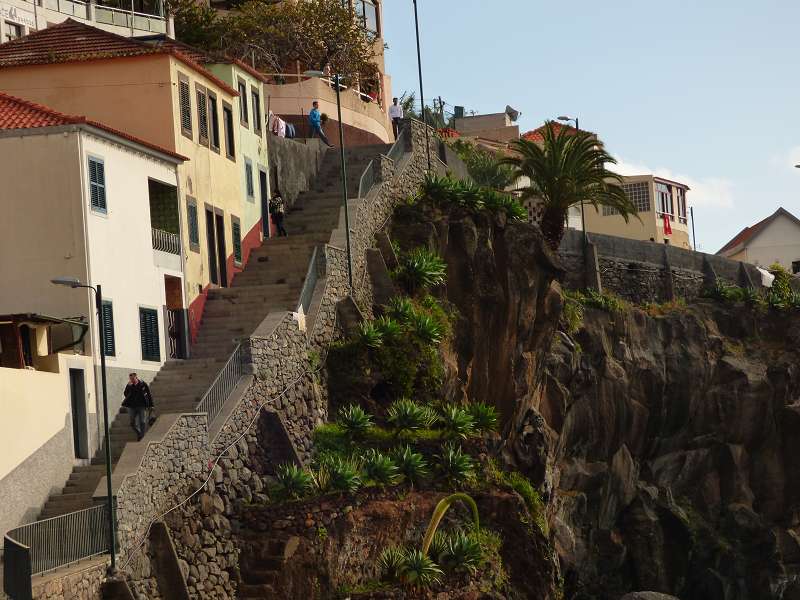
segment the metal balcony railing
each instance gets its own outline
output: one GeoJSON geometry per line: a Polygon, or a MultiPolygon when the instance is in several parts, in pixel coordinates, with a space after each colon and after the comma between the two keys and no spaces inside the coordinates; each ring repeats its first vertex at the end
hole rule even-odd
{"type": "Polygon", "coordinates": [[[152,230],[152,245],[153,249],[165,252],[167,253],[179,255],[181,251],[180,236],[177,234],[154,228],[152,230]]]}
{"type": "MultiPolygon", "coordinates": [[[[155,33],[166,33],[166,22],[163,16],[144,13],[132,12],[128,10],[96,4],[94,9],[96,22],[118,26],[120,27],[131,28],[131,19],[133,19],[133,28],[142,31],[149,31],[155,33]]],[[[57,0],[62,2],[66,0],[57,0]]]]}
{"type": "Polygon", "coordinates": [[[220,412],[225,402],[244,374],[244,351],[241,344],[239,344],[197,405],[197,412],[204,412],[208,414],[208,423],[211,424],[220,412]]]}

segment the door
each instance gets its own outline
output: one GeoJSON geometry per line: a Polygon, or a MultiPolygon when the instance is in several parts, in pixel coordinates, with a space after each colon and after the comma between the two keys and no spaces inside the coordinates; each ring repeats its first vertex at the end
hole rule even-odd
{"type": "Polygon", "coordinates": [[[86,395],[84,373],[84,369],[69,369],[70,391],[72,422],[74,453],[75,457],[84,459],[89,458],[88,429],[86,414],[86,395]]]}
{"type": "Polygon", "coordinates": [[[259,183],[261,203],[262,229],[264,238],[271,237],[270,229],[269,210],[268,181],[266,172],[259,169],[259,183]]]}
{"type": "Polygon", "coordinates": [[[217,255],[215,230],[214,221],[214,215],[212,210],[206,209],[206,219],[208,254],[210,281],[215,284],[219,285],[219,279],[217,265],[217,255]]]}
{"type": "Polygon", "coordinates": [[[224,215],[220,214],[215,214],[216,230],[217,254],[220,278],[219,286],[227,287],[228,283],[227,272],[227,257],[225,243],[224,215]]]}

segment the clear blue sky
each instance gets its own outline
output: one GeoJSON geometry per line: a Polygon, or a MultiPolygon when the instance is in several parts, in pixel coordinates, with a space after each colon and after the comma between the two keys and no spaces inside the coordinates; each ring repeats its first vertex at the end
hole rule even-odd
{"type": "MultiPolygon", "coordinates": [[[[688,196],[694,206],[699,248],[713,253],[744,227],[783,207],[800,217],[800,170],[792,167],[800,158],[800,1],[787,0],[611,0],[605,2],[562,0],[419,0],[426,97],[441,96],[450,105],[463,105],[482,114],[502,111],[508,103],[524,113],[520,123],[524,131],[564,113],[580,116],[581,127],[598,133],[627,173],[650,171],[687,182],[693,189],[688,196]]],[[[384,31],[389,48],[387,59],[395,95],[418,88],[412,0],[384,0],[384,31]]]]}

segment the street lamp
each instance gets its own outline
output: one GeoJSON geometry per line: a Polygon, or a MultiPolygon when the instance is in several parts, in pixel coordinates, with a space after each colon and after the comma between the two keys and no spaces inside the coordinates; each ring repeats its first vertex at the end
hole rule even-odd
{"type": "MultiPolygon", "coordinates": [[[[337,110],[338,114],[341,168],[343,198],[345,218],[348,267],[348,276],[350,292],[353,293],[353,283],[352,262],[351,241],[349,211],[348,202],[347,175],[341,102],[340,91],[340,86],[341,76],[337,73],[334,79],[336,90],[337,110]]],[[[325,76],[324,71],[312,70],[308,70],[303,73],[308,77],[321,78],[325,76]]]]}
{"type": "Polygon", "coordinates": [[[416,35],[416,39],[418,62],[420,93],[420,99],[422,115],[425,126],[426,144],[428,168],[429,172],[432,168],[429,133],[427,118],[425,107],[423,80],[423,75],[421,57],[421,50],[420,35],[418,13],[417,0],[413,0],[416,35]]]}
{"type": "MultiPolygon", "coordinates": [[[[588,237],[586,229],[585,220],[585,215],[584,202],[581,198],[581,216],[583,233],[584,243],[584,249],[588,243],[588,237]]],[[[558,120],[565,123],[574,122],[576,131],[580,133],[579,121],[578,117],[571,117],[564,115],[557,117],[558,120]]]]}
{"type": "Polygon", "coordinates": [[[95,291],[96,307],[98,318],[98,332],[101,368],[102,395],[104,419],[105,447],[105,464],[106,468],[109,538],[109,550],[111,558],[109,573],[113,575],[116,571],[115,540],[115,516],[112,485],[112,473],[109,416],[107,395],[106,362],[105,351],[103,342],[104,322],[102,307],[102,291],[100,283],[96,287],[83,283],[76,278],[64,277],[59,277],[51,280],[51,283],[72,288],[84,288],[95,291]]]}

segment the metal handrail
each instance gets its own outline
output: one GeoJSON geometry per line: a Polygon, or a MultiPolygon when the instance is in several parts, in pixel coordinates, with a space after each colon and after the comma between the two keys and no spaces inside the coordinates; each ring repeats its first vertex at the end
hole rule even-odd
{"type": "Polygon", "coordinates": [[[406,127],[400,131],[394,144],[387,154],[387,157],[391,159],[396,164],[402,157],[405,153],[406,137],[408,129],[406,127]]]}
{"type": "Polygon", "coordinates": [[[365,198],[375,183],[374,160],[371,160],[365,169],[359,181],[358,198],[365,198]]]}
{"type": "Polygon", "coordinates": [[[153,249],[173,254],[179,255],[181,246],[180,241],[180,235],[156,228],[152,228],[152,245],[153,249]]]}
{"type": "Polygon", "coordinates": [[[108,505],[104,504],[24,525],[7,532],[4,541],[4,588],[15,600],[25,598],[25,590],[31,586],[30,578],[35,575],[45,573],[66,565],[106,553],[109,546],[109,533],[107,513],[108,505]]]}
{"type": "Polygon", "coordinates": [[[324,266],[323,262],[324,256],[324,252],[320,246],[315,246],[309,264],[306,276],[298,303],[297,312],[303,312],[304,316],[308,314],[316,285],[320,276],[324,274],[324,266]]]}
{"type": "Polygon", "coordinates": [[[242,344],[238,344],[226,363],[200,400],[196,408],[197,412],[204,412],[208,414],[208,423],[211,424],[219,413],[228,397],[244,374],[244,352],[242,344]]]}

